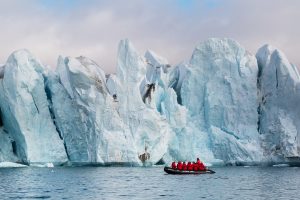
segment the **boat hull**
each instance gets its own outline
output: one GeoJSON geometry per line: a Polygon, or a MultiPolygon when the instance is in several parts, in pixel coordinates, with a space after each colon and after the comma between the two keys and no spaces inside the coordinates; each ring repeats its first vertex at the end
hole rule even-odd
{"type": "Polygon", "coordinates": [[[169,174],[180,175],[191,175],[206,174],[214,174],[215,172],[215,171],[208,169],[204,171],[193,171],[181,170],[173,169],[169,167],[164,167],[164,171],[169,174]]]}

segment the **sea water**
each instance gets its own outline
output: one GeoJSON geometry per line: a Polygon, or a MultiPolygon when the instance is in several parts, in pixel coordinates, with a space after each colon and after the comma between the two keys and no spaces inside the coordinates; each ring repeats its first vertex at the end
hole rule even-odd
{"type": "Polygon", "coordinates": [[[216,172],[215,174],[195,175],[168,175],[163,171],[163,167],[151,167],[147,168],[139,167],[68,167],[40,168],[29,167],[25,168],[4,168],[0,169],[0,199],[194,199],[257,199],[300,199],[300,168],[284,167],[225,167],[213,168],[216,172]]]}

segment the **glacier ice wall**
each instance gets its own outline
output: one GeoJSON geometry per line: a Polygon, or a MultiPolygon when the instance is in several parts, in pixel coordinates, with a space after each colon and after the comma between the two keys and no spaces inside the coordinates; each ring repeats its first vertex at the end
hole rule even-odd
{"type": "Polygon", "coordinates": [[[19,161],[17,156],[14,148],[15,148],[15,144],[13,140],[7,132],[1,126],[0,131],[0,162],[15,162],[19,161]]]}
{"type": "Polygon", "coordinates": [[[0,102],[1,112],[4,128],[11,136],[15,144],[15,152],[21,161],[28,163],[31,162],[56,162],[61,163],[67,161],[67,157],[64,149],[63,142],[60,138],[53,123],[49,110],[47,98],[44,88],[44,67],[26,50],[21,50],[15,52],[9,57],[4,70],[4,76],[0,83],[0,102]]]}
{"type": "Polygon", "coordinates": [[[105,83],[105,75],[101,68],[91,60],[85,57],[71,58],[70,57],[64,58],[60,57],[58,61],[58,66],[56,72],[49,76],[47,83],[47,87],[51,96],[52,108],[55,118],[55,122],[61,135],[64,140],[68,156],[70,161],[76,163],[94,163],[117,162],[132,162],[137,161],[132,140],[130,135],[118,114],[116,102],[114,102],[112,96],[109,95],[105,83]]]}
{"type": "Polygon", "coordinates": [[[0,70],[0,161],[21,162],[27,163],[46,162],[62,163],[68,161],[81,164],[98,164],[121,163],[142,164],[138,157],[146,150],[150,155],[149,163],[168,162],[175,160],[192,160],[199,157],[206,162],[215,163],[235,163],[280,162],[299,158],[299,110],[297,104],[299,100],[299,74],[297,68],[289,62],[282,52],[270,46],[263,46],[254,57],[240,45],[231,39],[217,39],[213,38],[201,43],[196,47],[190,60],[172,67],[166,59],[149,50],[143,55],[139,54],[129,40],[122,40],[119,45],[116,74],[107,74],[92,60],[82,56],[74,58],[59,56],[56,70],[46,68],[26,50],[17,51],[12,54],[5,65],[0,70]]]}
{"type": "MultiPolygon", "coordinates": [[[[169,125],[165,118],[157,111],[155,104],[150,103],[155,101],[155,93],[158,89],[152,81],[156,80],[155,76],[148,71],[148,77],[154,77],[152,78],[147,78],[147,63],[145,58],[139,54],[128,40],[122,40],[119,45],[117,67],[117,71],[116,75],[118,79],[117,89],[118,105],[118,111],[125,125],[129,127],[130,134],[133,136],[134,144],[133,146],[136,148],[137,154],[143,153],[146,145],[151,156],[149,162],[156,163],[163,157],[167,150],[171,130],[169,125]],[[152,88],[148,87],[149,91],[149,95],[145,97],[141,89],[143,86],[147,87],[147,85],[143,85],[145,81],[149,81],[148,86],[149,86],[153,83],[152,88]]],[[[156,69],[152,70],[156,75],[156,69]]],[[[156,63],[152,63],[153,67],[156,63]]],[[[147,61],[151,63],[151,60],[147,61]]]]}
{"type": "Polygon", "coordinates": [[[300,109],[299,105],[300,97],[300,76],[297,68],[289,62],[284,54],[279,50],[269,45],[266,45],[259,49],[256,55],[258,63],[259,69],[258,85],[260,100],[259,113],[260,111],[260,132],[262,135],[262,145],[265,150],[265,154],[270,156],[275,160],[293,157],[299,157],[299,152],[300,145],[299,141],[300,121],[300,109]]]}
{"type": "Polygon", "coordinates": [[[188,67],[188,63],[182,62],[184,63],[180,63],[179,65],[174,67],[170,72],[169,77],[169,87],[173,88],[176,93],[177,97],[177,102],[182,105],[181,90],[182,84],[184,79],[185,79],[187,72],[188,67]]]}
{"type": "Polygon", "coordinates": [[[258,119],[257,106],[258,108],[256,82],[258,69],[255,57],[249,53],[235,41],[228,39],[210,39],[197,46],[193,53],[186,77],[182,83],[181,94],[182,103],[189,111],[189,121],[193,121],[203,134],[208,134],[206,143],[208,148],[212,150],[215,157],[226,162],[245,161],[257,161],[261,159],[259,142],[258,125],[257,123],[258,119]]]}

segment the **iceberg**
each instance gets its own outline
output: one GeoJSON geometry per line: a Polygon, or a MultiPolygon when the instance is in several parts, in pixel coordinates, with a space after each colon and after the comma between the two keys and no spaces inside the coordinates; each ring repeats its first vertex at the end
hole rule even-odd
{"type": "Polygon", "coordinates": [[[0,162],[0,168],[20,168],[27,167],[27,165],[20,164],[12,162],[0,162]]]}
{"type": "Polygon", "coordinates": [[[33,163],[29,166],[33,167],[42,168],[53,168],[54,166],[54,164],[52,163],[33,163]]]}

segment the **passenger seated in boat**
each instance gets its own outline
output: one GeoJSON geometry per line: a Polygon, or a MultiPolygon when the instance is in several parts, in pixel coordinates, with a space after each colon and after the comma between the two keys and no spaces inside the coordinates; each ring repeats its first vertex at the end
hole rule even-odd
{"type": "Polygon", "coordinates": [[[196,164],[198,169],[196,170],[202,170],[200,168],[201,162],[199,158],[197,158],[196,164]]]}
{"type": "Polygon", "coordinates": [[[172,162],[171,167],[172,169],[176,169],[176,165],[177,167],[176,162],[172,162]]]}
{"type": "Polygon", "coordinates": [[[198,169],[198,165],[195,161],[193,164],[193,169],[194,171],[198,171],[199,167],[198,169]]]}
{"type": "Polygon", "coordinates": [[[206,168],[204,164],[203,165],[203,161],[202,163],[198,157],[197,160],[198,170],[202,171],[206,170],[206,168]]]}
{"type": "Polygon", "coordinates": [[[180,170],[182,170],[183,165],[181,161],[179,161],[177,165],[177,169],[180,170]]]}
{"type": "Polygon", "coordinates": [[[199,158],[198,157],[196,162],[199,166],[201,162],[199,158]]]}
{"type": "Polygon", "coordinates": [[[188,171],[192,171],[193,169],[192,163],[190,162],[188,162],[187,167],[187,168],[188,171]]]}
{"type": "Polygon", "coordinates": [[[201,161],[199,165],[199,170],[204,171],[206,170],[206,167],[205,166],[201,161]]]}
{"type": "Polygon", "coordinates": [[[183,162],[182,170],[183,168],[183,170],[187,170],[187,166],[186,162],[183,162]]]}

